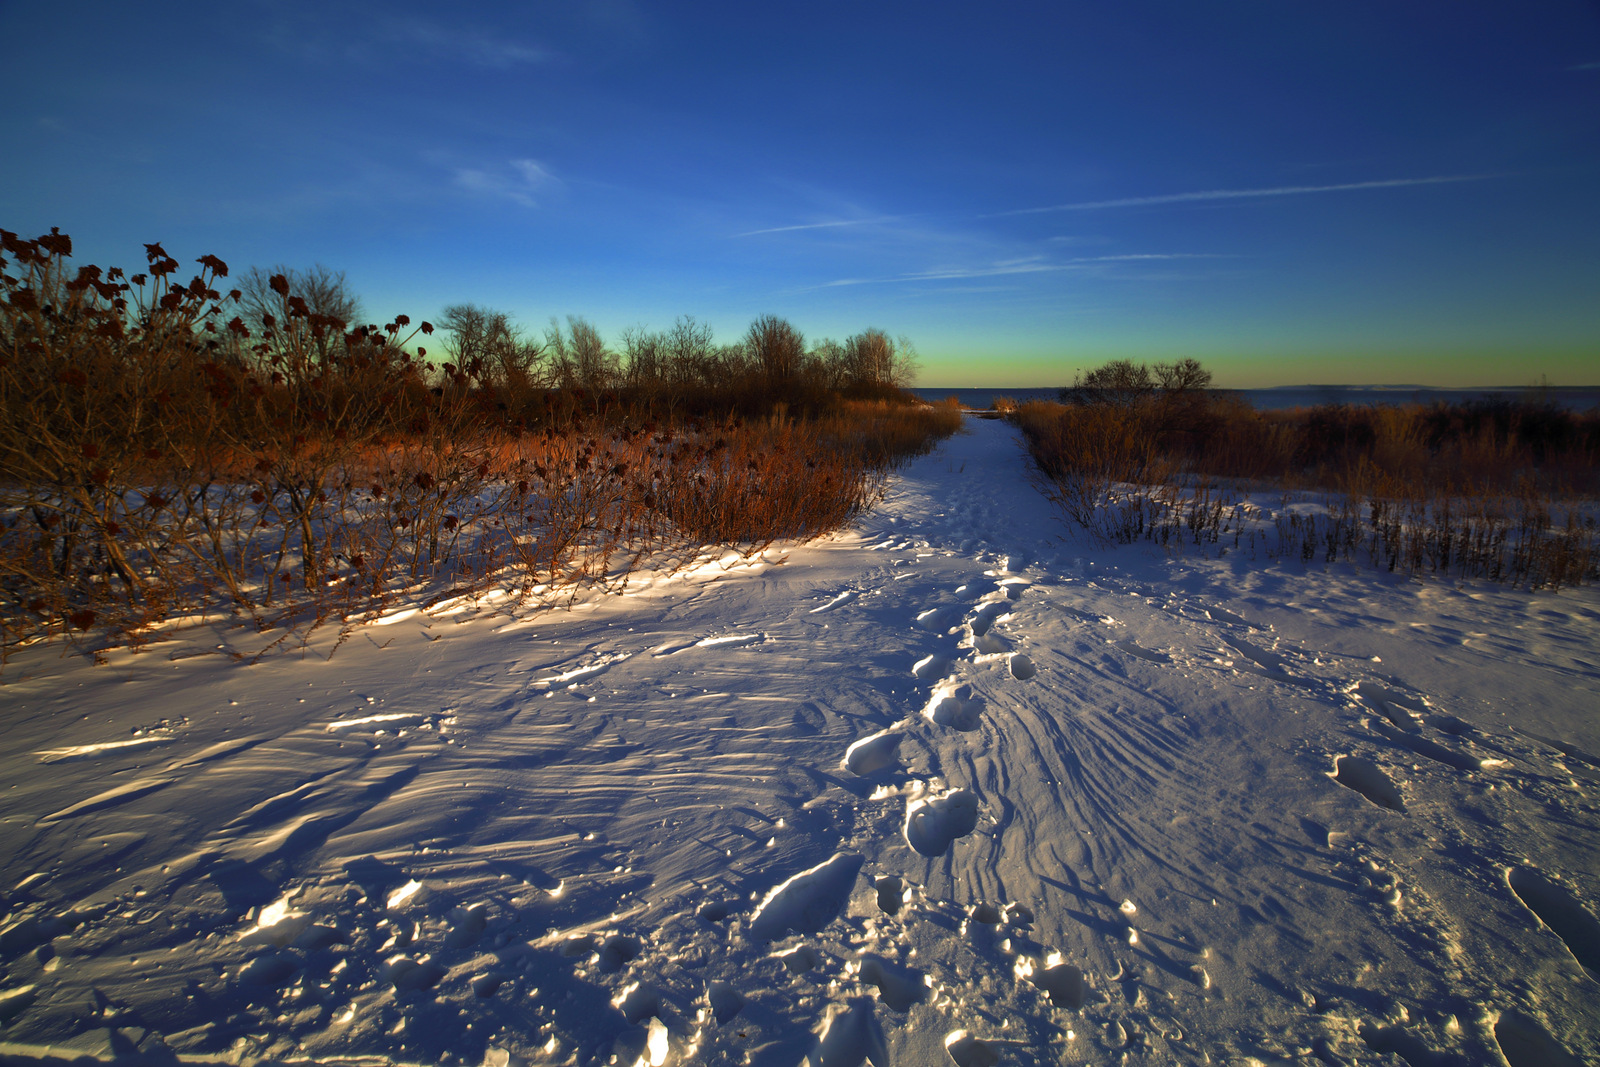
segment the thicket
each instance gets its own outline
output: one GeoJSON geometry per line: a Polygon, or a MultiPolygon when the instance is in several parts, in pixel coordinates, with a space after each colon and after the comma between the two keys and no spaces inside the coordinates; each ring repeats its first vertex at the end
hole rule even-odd
{"type": "Polygon", "coordinates": [[[1010,415],[1025,434],[1045,488],[1067,517],[1103,541],[1123,543],[1144,540],[1309,560],[1360,559],[1394,572],[1478,577],[1534,588],[1557,588],[1600,578],[1600,535],[1594,498],[1600,484],[1600,411],[1575,412],[1535,399],[1492,397],[1455,404],[1335,405],[1263,413],[1237,397],[1210,391],[1210,375],[1193,359],[1152,368],[1122,360],[1096,369],[1061,392],[1061,403],[1024,403],[1010,415]]]}
{"type": "Polygon", "coordinates": [[[147,245],[144,272],[67,266],[72,241],[58,231],[30,240],[0,229],[0,656],[27,640],[111,631],[136,642],[161,620],[221,610],[288,633],[378,612],[402,588],[438,597],[508,586],[516,595],[553,600],[587,585],[616,585],[646,559],[689,559],[707,545],[758,548],[779,539],[812,537],[846,524],[878,496],[887,469],[959,427],[959,410],[916,404],[901,388],[913,368],[907,346],[875,330],[808,348],[792,325],[767,315],[737,345],[716,346],[707,327],[686,318],[664,333],[630,332],[617,353],[581,318],[530,340],[501,313],[464,304],[446,310],[440,328],[399,315],[383,326],[351,322],[360,306],[332,272],[252,271],[225,293],[226,263],[208,254],[188,282],[160,244],[147,245]],[[446,360],[427,358],[434,335],[446,360]]]}

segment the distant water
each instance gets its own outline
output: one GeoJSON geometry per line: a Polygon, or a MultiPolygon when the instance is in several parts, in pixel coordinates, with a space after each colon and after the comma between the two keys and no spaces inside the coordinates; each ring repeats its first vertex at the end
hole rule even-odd
{"type": "MultiPolygon", "coordinates": [[[[1600,387],[1566,388],[1441,389],[1418,386],[1322,386],[1308,385],[1254,390],[1219,390],[1225,394],[1241,396],[1259,410],[1274,410],[1335,404],[1354,405],[1458,403],[1492,397],[1540,400],[1571,410],[1589,410],[1600,406],[1600,387]]],[[[912,391],[926,399],[936,402],[954,394],[968,408],[988,408],[996,396],[1010,397],[1018,401],[1058,399],[1058,388],[917,388],[912,391]]]]}

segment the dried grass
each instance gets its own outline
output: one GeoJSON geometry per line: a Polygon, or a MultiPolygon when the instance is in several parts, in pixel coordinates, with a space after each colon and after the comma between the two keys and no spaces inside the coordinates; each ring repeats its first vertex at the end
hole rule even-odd
{"type": "Polygon", "coordinates": [[[1027,438],[1043,487],[1066,517],[1106,543],[1144,542],[1307,562],[1353,560],[1401,574],[1481,578],[1531,589],[1554,589],[1600,578],[1600,532],[1593,499],[1600,448],[1600,413],[1576,414],[1541,405],[1492,400],[1466,405],[1338,407],[1259,413],[1237,400],[1190,398],[1179,422],[1157,396],[1146,405],[1030,403],[1011,416],[1027,438]]]}
{"type": "Polygon", "coordinates": [[[109,632],[137,643],[165,618],[206,608],[297,633],[328,624],[346,627],[404,596],[428,598],[500,588],[553,603],[589,587],[618,587],[643,560],[685,558],[712,544],[754,550],[780,539],[814,537],[849,523],[878,497],[887,469],[959,427],[959,410],[910,404],[890,386],[894,401],[841,401],[805,391],[794,418],[786,402],[738,388],[720,396],[701,382],[681,390],[547,390],[495,378],[482,364],[430,366],[408,347],[432,329],[405,319],[356,329],[310,310],[280,275],[272,280],[279,303],[263,337],[251,338],[219,287],[227,266],[209,255],[191,282],[176,281],[177,264],[158,245],[148,246],[148,272],[130,277],[92,267],[67,275],[70,240],[56,232],[30,242],[0,230],[0,657],[29,640],[109,632]]]}

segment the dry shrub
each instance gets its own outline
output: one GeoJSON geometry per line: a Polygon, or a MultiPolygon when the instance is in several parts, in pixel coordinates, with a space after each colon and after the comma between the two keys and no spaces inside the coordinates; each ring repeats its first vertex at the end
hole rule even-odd
{"type": "Polygon", "coordinates": [[[147,246],[147,272],[131,276],[88,266],[69,276],[70,239],[56,232],[31,241],[0,230],[0,657],[26,640],[109,630],[137,643],[160,620],[201,609],[239,614],[263,628],[345,624],[381,609],[397,594],[439,596],[509,585],[520,595],[549,598],[619,582],[653,552],[689,556],[707,544],[759,547],[779,538],[812,537],[848,523],[878,496],[886,469],[959,427],[959,411],[888,402],[827,402],[805,392],[798,419],[776,400],[754,419],[741,410],[750,397],[697,390],[693,395],[536,389],[527,375],[512,381],[500,361],[464,354],[436,369],[407,347],[433,329],[400,316],[383,326],[353,326],[316,309],[279,274],[253,310],[254,335],[236,312],[241,293],[219,293],[228,266],[210,255],[188,283],[160,245],[147,246]]]}
{"type": "Polygon", "coordinates": [[[1241,400],[1191,393],[1180,406],[1153,388],[1141,394],[1117,393],[1115,403],[1082,398],[1075,404],[1029,403],[1011,416],[1024,433],[1046,492],[1070,519],[1103,541],[1243,549],[1275,558],[1329,561],[1359,559],[1394,572],[1483,578],[1531,588],[1555,588],[1600,578],[1600,532],[1593,509],[1596,463],[1600,456],[1600,415],[1490,399],[1461,405],[1334,406],[1259,414],[1241,400]],[[1300,494],[1305,507],[1292,508],[1287,494],[1270,522],[1246,497],[1264,484],[1300,494]]]}

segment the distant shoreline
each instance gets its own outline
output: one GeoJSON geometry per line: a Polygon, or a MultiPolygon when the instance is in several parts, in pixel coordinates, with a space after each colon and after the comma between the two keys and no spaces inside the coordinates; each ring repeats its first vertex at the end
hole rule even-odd
{"type": "MultiPolygon", "coordinates": [[[[1600,386],[1511,386],[1492,388],[1463,388],[1402,385],[1312,385],[1249,389],[1215,389],[1213,393],[1244,398],[1258,408],[1270,410],[1334,404],[1352,404],[1462,402],[1499,396],[1516,398],[1541,397],[1559,407],[1575,410],[1586,410],[1600,406],[1600,386]]],[[[1007,396],[1019,401],[1056,399],[1060,387],[1037,387],[1015,388],[970,386],[966,387],[916,387],[912,391],[925,399],[936,401],[955,394],[966,407],[988,407],[996,396],[1007,396]]]]}

